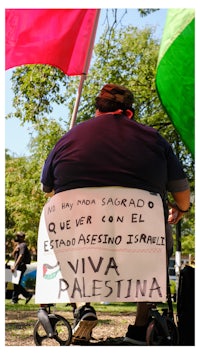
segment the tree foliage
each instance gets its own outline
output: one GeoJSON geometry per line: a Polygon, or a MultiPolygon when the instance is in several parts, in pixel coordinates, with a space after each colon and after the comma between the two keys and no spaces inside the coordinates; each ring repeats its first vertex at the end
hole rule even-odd
{"type": "Polygon", "coordinates": [[[38,183],[39,175],[38,167],[36,167],[36,162],[30,162],[28,157],[18,157],[20,158],[9,157],[6,161],[6,184],[5,188],[6,194],[6,229],[7,245],[11,245],[11,240],[14,234],[19,230],[26,231],[30,245],[36,247],[36,238],[40,213],[45,200],[38,183]]]}
{"type": "MultiPolygon", "coordinates": [[[[7,117],[16,116],[22,123],[31,122],[30,156],[16,158],[7,154],[6,165],[6,216],[7,238],[9,239],[16,229],[22,229],[27,232],[32,245],[36,248],[37,232],[40,214],[45,201],[45,198],[40,188],[40,176],[43,163],[55,143],[69,127],[69,121],[74,105],[79,78],[75,77],[68,78],[60,70],[50,66],[38,65],[27,65],[15,69],[11,78],[14,95],[13,107],[15,111],[7,117]],[[64,114],[59,121],[54,117],[54,105],[62,105],[64,114]]],[[[193,189],[194,185],[194,162],[163,109],[157,94],[155,84],[156,68],[160,42],[155,37],[154,29],[149,27],[142,30],[132,26],[117,29],[114,22],[110,28],[105,27],[105,31],[94,49],[94,57],[88,76],[85,81],[78,113],[77,122],[81,122],[93,116],[95,111],[94,100],[101,87],[106,83],[116,83],[126,86],[133,91],[135,99],[135,119],[142,123],[155,127],[171,144],[182,162],[193,189]]],[[[183,235],[190,240],[194,232],[194,210],[184,219],[183,235]]]]}
{"type": "Polygon", "coordinates": [[[36,253],[37,249],[37,237],[40,215],[43,207],[47,199],[41,189],[40,178],[43,164],[49,152],[57,141],[64,133],[64,131],[58,122],[51,120],[44,125],[39,132],[37,130],[35,137],[31,139],[30,146],[31,155],[27,157],[15,157],[6,152],[6,182],[5,186],[6,198],[6,234],[7,248],[9,252],[11,251],[13,235],[19,230],[25,231],[28,238],[29,244],[36,253]]]}
{"type": "Polygon", "coordinates": [[[13,106],[15,110],[14,114],[9,114],[7,118],[11,118],[13,115],[23,123],[26,122],[30,122],[34,125],[46,123],[45,115],[53,113],[53,104],[64,104],[66,100],[65,91],[60,89],[66,89],[68,81],[68,77],[61,71],[54,67],[46,65],[26,65],[21,67],[17,67],[13,72],[11,80],[12,84],[12,89],[14,93],[13,106]]]}

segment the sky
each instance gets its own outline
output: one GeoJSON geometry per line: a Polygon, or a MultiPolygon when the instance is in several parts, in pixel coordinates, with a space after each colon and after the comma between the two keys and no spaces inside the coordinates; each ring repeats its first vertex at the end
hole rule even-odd
{"type": "MultiPolygon", "coordinates": [[[[15,118],[5,120],[5,148],[9,149],[10,152],[14,153],[18,156],[27,155],[28,151],[27,145],[29,141],[28,124],[22,127],[19,120],[15,118]]],[[[123,17],[122,21],[123,25],[130,24],[137,27],[142,28],[146,26],[155,26],[156,32],[156,37],[161,38],[166,18],[167,11],[166,9],[162,9],[145,17],[141,17],[137,10],[129,7],[127,14],[123,17]]],[[[13,69],[10,69],[5,72],[5,86],[6,90],[5,99],[5,115],[13,111],[12,102],[13,92],[11,88],[11,83],[10,79],[12,74],[13,69]]],[[[96,41],[97,41],[102,32],[103,24],[105,20],[105,9],[102,9],[99,20],[96,36],[96,41]]],[[[58,111],[58,117],[62,116],[63,110],[66,110],[66,107],[61,105],[58,111]]],[[[125,9],[118,9],[119,16],[120,18],[120,12],[123,13],[125,9]]]]}

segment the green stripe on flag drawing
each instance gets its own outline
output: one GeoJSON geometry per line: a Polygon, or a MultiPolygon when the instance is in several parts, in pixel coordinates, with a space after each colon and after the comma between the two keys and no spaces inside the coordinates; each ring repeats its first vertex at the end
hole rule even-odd
{"type": "Polygon", "coordinates": [[[55,278],[58,273],[60,270],[60,269],[56,271],[51,273],[52,274],[46,274],[45,273],[44,278],[50,280],[48,279],[52,279],[55,278]]]}

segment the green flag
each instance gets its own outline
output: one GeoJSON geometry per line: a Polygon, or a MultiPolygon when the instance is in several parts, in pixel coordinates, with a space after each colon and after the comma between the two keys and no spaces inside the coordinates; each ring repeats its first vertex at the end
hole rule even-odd
{"type": "Polygon", "coordinates": [[[194,157],[194,73],[194,53],[195,21],[195,14],[194,9],[168,9],[167,18],[161,43],[158,61],[156,79],[156,86],[162,104],[170,118],[175,128],[180,135],[183,141],[194,157]]]}

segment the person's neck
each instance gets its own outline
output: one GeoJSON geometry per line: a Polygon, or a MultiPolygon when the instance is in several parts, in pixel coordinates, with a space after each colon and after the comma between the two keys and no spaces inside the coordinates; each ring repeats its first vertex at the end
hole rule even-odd
{"type": "Polygon", "coordinates": [[[123,113],[123,110],[119,109],[115,111],[111,112],[102,112],[97,109],[95,113],[95,117],[103,115],[111,114],[115,115],[113,114],[119,114],[119,115],[123,113]]]}
{"type": "Polygon", "coordinates": [[[95,113],[95,117],[99,117],[98,116],[110,114],[115,115],[121,115],[123,112],[125,116],[129,119],[133,119],[134,115],[132,111],[128,109],[125,112],[125,114],[122,109],[119,109],[115,111],[111,112],[102,112],[97,109],[95,113]]]}

